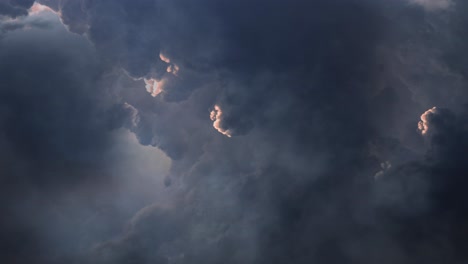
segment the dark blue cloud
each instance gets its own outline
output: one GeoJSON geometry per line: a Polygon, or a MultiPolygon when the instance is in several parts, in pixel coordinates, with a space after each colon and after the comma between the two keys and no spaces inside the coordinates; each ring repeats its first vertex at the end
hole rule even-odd
{"type": "MultiPolygon", "coordinates": [[[[463,250],[465,209],[463,205],[466,168],[466,113],[465,64],[462,55],[464,14],[451,8],[434,9],[401,1],[350,0],[282,1],[147,0],[131,1],[43,1],[62,16],[52,26],[25,20],[5,20],[0,27],[0,108],[1,139],[7,146],[0,154],[6,159],[5,179],[15,184],[5,196],[14,202],[4,202],[10,213],[21,197],[13,194],[24,187],[24,180],[35,189],[64,193],[68,184],[86,184],[87,188],[105,186],[117,192],[120,187],[114,174],[115,161],[106,157],[117,143],[112,131],[124,127],[134,133],[140,144],[158,148],[172,159],[171,168],[157,199],[150,195],[142,202],[129,203],[126,215],[110,208],[118,217],[99,218],[111,227],[81,228],[91,238],[79,243],[70,238],[74,235],[72,222],[66,221],[61,228],[68,234],[57,240],[73,246],[51,255],[54,243],[39,247],[47,238],[36,225],[13,223],[24,218],[24,211],[7,219],[0,227],[5,230],[12,226],[30,243],[19,245],[10,233],[3,242],[14,247],[11,253],[2,253],[5,259],[14,260],[21,251],[41,262],[56,261],[86,263],[439,263],[462,263],[467,257],[463,250]],[[422,135],[418,129],[421,114],[435,105],[439,109],[422,120],[429,132],[422,135]],[[120,231],[126,216],[148,204],[120,231]],[[71,32],[56,30],[63,22],[71,32]]],[[[133,200],[129,194],[109,198],[114,207],[133,200]]],[[[53,207],[45,202],[41,210],[53,212],[53,207]]],[[[136,186],[147,191],[146,180],[136,186]]],[[[86,196],[85,192],[78,192],[79,200],[86,196]]],[[[20,263],[29,261],[28,257],[22,257],[20,263]]]]}

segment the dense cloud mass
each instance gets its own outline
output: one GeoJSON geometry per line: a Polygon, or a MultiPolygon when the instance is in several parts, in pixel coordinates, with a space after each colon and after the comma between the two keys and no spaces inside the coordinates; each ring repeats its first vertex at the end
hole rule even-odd
{"type": "Polygon", "coordinates": [[[0,223],[0,259],[1,263],[180,264],[346,263],[459,264],[468,262],[467,202],[468,148],[468,64],[465,55],[468,4],[461,0],[259,0],[255,1],[179,0],[46,0],[30,1],[0,0],[0,205],[4,213],[0,223]]]}
{"type": "Polygon", "coordinates": [[[440,9],[445,9],[450,7],[453,3],[451,0],[410,0],[411,3],[420,5],[426,9],[430,11],[432,11],[440,9]]]}
{"type": "Polygon", "coordinates": [[[0,16],[16,17],[18,16],[27,15],[28,13],[28,9],[33,5],[34,1],[35,0],[2,0],[0,3],[0,16]]]}

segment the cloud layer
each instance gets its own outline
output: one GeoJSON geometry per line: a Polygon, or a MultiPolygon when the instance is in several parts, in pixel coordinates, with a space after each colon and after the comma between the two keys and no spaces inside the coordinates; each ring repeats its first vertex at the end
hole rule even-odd
{"type": "Polygon", "coordinates": [[[301,0],[216,1],[212,0],[65,1],[41,0],[33,5],[33,1],[5,1],[0,3],[0,166],[3,218],[0,222],[0,260],[6,263],[205,263],[329,263],[462,263],[468,260],[465,250],[467,209],[463,206],[468,144],[466,66],[464,58],[466,16],[463,1],[301,0]]]}

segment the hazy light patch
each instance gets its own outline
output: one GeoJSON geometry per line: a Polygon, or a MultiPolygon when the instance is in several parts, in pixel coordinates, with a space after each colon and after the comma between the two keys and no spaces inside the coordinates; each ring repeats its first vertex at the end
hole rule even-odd
{"type": "Polygon", "coordinates": [[[141,145],[138,140],[136,135],[132,132],[126,129],[119,129],[114,132],[114,136],[115,142],[110,152],[114,156],[110,158],[113,165],[110,169],[113,174],[116,178],[117,182],[120,187],[118,191],[123,195],[120,198],[128,201],[120,201],[124,204],[128,203],[130,204],[138,200],[144,203],[145,201],[149,203],[156,200],[163,202],[170,198],[165,191],[164,182],[169,172],[172,163],[170,158],[162,151],[156,147],[141,145]],[[130,201],[132,197],[134,201],[130,201]]]}
{"type": "Polygon", "coordinates": [[[435,107],[433,107],[422,114],[420,118],[422,120],[418,122],[418,129],[421,133],[423,135],[427,134],[429,130],[429,122],[428,117],[433,114],[436,114],[437,112],[437,108],[435,107]]]}
{"type": "Polygon", "coordinates": [[[223,118],[223,113],[221,109],[218,105],[215,105],[213,110],[212,110],[210,114],[210,119],[215,122],[213,122],[213,126],[216,130],[222,134],[228,136],[226,137],[231,137],[232,135],[232,131],[228,129],[224,129],[221,127],[221,123],[223,118]]]}
{"type": "Polygon", "coordinates": [[[429,11],[433,11],[446,9],[452,6],[453,4],[452,0],[409,0],[410,3],[422,6],[423,8],[429,11]]]}
{"type": "Polygon", "coordinates": [[[386,172],[392,168],[392,163],[391,165],[390,161],[385,161],[380,164],[381,170],[377,172],[374,176],[375,180],[377,180],[383,176],[384,176],[386,172]]]}
{"type": "MultiPolygon", "coordinates": [[[[120,156],[125,158],[121,164],[116,164],[116,166],[121,168],[126,167],[134,167],[137,171],[141,171],[141,176],[152,178],[157,177],[162,181],[168,172],[171,165],[171,159],[163,152],[157,148],[152,146],[141,145],[138,140],[135,134],[125,129],[116,130],[116,143],[113,150],[120,156]],[[129,166],[131,162],[132,166],[129,166]]],[[[129,171],[135,171],[134,169],[129,171]]]]}

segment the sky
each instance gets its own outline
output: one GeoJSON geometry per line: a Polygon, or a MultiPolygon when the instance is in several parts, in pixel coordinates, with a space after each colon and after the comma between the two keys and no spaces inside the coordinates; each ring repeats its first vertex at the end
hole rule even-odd
{"type": "Polygon", "coordinates": [[[468,1],[462,0],[19,0],[0,0],[0,262],[7,264],[337,264],[468,264],[468,63],[466,47],[468,43],[468,1]]]}

